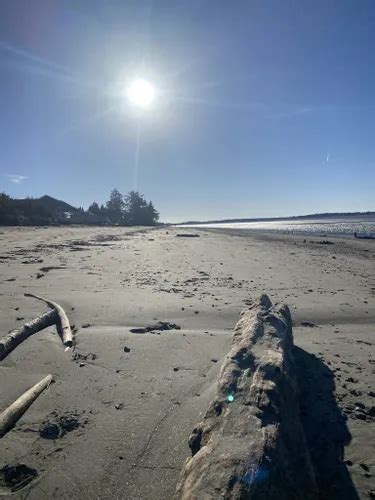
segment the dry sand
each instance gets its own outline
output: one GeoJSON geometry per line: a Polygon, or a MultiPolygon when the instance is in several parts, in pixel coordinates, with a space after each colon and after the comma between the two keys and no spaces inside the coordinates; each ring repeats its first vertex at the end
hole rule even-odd
{"type": "MultiPolygon", "coordinates": [[[[1,387],[0,410],[6,407],[25,390],[49,373],[54,375],[55,383],[37,399],[14,428],[0,442],[0,467],[20,463],[38,471],[36,479],[14,494],[13,498],[86,498],[167,499],[172,497],[181,467],[189,452],[187,439],[193,427],[202,417],[213,393],[221,361],[228,349],[232,328],[249,300],[265,291],[273,301],[286,302],[292,311],[304,401],[301,410],[317,468],[321,468],[321,485],[327,484],[327,498],[371,498],[375,493],[374,423],[375,419],[374,335],[375,311],[375,242],[329,239],[333,244],[322,244],[322,238],[261,235],[243,237],[236,232],[198,230],[200,238],[176,238],[178,232],[198,232],[191,229],[150,229],[60,227],[56,228],[5,228],[0,233],[1,293],[1,335],[45,311],[42,303],[22,295],[27,292],[43,295],[62,304],[76,330],[76,349],[66,353],[52,327],[29,338],[0,364],[1,387]],[[54,440],[41,438],[39,432],[44,421],[60,422],[66,417],[80,425],[54,440]],[[140,334],[129,331],[152,323],[166,321],[180,325],[182,329],[140,334]],[[329,457],[329,439],[346,441],[345,457],[329,457]],[[344,425],[341,421],[341,413],[348,417],[344,425]],[[344,467],[347,478],[341,481],[344,467]],[[340,475],[333,464],[339,463],[340,475]],[[305,321],[316,326],[303,326],[305,321]]],[[[10,491],[0,475],[0,494],[7,496],[10,491]]]]}

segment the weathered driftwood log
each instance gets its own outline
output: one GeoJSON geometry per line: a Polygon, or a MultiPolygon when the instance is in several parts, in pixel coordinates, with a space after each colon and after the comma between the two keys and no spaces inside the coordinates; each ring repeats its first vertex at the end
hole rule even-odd
{"type": "Polygon", "coordinates": [[[26,323],[22,326],[11,331],[6,335],[0,339],[0,361],[10,354],[18,345],[30,336],[56,323],[58,316],[56,310],[53,309],[34,319],[26,323]]]}
{"type": "Polygon", "coordinates": [[[53,379],[52,375],[48,375],[38,383],[29,389],[5,410],[0,415],[0,438],[4,436],[15,424],[41,393],[41,392],[49,386],[53,379]]]}
{"type": "Polygon", "coordinates": [[[289,309],[285,306],[274,308],[267,296],[263,295],[250,309],[243,312],[233,334],[232,347],[222,364],[217,392],[203,420],[193,431],[189,443],[193,455],[184,465],[174,498],[187,500],[224,498],[229,499],[305,500],[318,498],[316,482],[304,433],[299,417],[296,376],[292,351],[293,346],[292,325],[289,309]]]}
{"type": "Polygon", "coordinates": [[[59,326],[61,330],[61,336],[63,343],[66,347],[72,347],[73,343],[73,338],[72,331],[70,325],[69,320],[63,308],[57,303],[50,300],[34,294],[26,293],[25,294],[26,297],[32,297],[42,301],[46,303],[51,308],[56,310],[59,320],[59,326]]]}

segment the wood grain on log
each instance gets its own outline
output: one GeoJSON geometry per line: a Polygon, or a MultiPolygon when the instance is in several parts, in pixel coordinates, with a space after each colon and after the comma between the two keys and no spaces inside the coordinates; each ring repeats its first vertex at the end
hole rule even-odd
{"type": "Polygon", "coordinates": [[[0,415],[0,438],[4,436],[15,424],[21,417],[29,407],[45,389],[49,386],[53,379],[52,375],[48,375],[38,383],[29,389],[5,410],[0,415]]]}
{"type": "Polygon", "coordinates": [[[58,319],[58,315],[55,309],[53,309],[34,319],[26,323],[22,326],[11,331],[6,335],[0,339],[0,361],[10,354],[18,345],[30,336],[56,323],[58,319]]]}
{"type": "Polygon", "coordinates": [[[189,444],[193,455],[184,465],[177,488],[175,498],[185,500],[202,499],[307,500],[318,499],[317,487],[304,432],[299,417],[297,379],[293,356],[292,320],[287,306],[273,307],[268,297],[264,294],[250,309],[243,312],[233,334],[232,346],[222,365],[216,394],[202,422],[195,427],[189,439],[189,444]]]}

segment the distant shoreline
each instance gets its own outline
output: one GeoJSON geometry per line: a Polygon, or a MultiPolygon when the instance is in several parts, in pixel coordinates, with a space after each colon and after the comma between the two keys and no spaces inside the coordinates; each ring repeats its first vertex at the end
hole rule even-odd
{"type": "Polygon", "coordinates": [[[368,211],[366,212],[342,212],[322,213],[302,215],[293,216],[277,217],[243,218],[211,220],[205,221],[186,221],[177,224],[181,225],[222,224],[240,224],[245,223],[268,222],[296,221],[326,220],[334,220],[338,219],[340,220],[344,219],[348,221],[353,218],[353,222],[359,220],[368,219],[375,222],[375,211],[368,211]]]}
{"type": "Polygon", "coordinates": [[[249,234],[264,233],[296,235],[321,237],[368,238],[370,239],[375,238],[375,217],[359,217],[353,221],[353,216],[347,217],[324,218],[319,220],[316,216],[313,220],[308,218],[281,219],[262,221],[234,222],[191,224],[184,224],[183,227],[200,228],[230,230],[234,230],[249,234]]]}

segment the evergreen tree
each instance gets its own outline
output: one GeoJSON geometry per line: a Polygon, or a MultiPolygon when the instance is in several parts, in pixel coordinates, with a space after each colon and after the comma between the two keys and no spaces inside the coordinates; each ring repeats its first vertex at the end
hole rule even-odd
{"type": "Polygon", "coordinates": [[[94,202],[89,206],[88,211],[95,215],[101,215],[101,211],[99,207],[98,203],[94,202]]]}
{"type": "Polygon", "coordinates": [[[106,203],[107,213],[109,218],[111,222],[116,224],[120,224],[124,222],[124,210],[125,206],[123,196],[117,189],[113,189],[110,195],[110,200],[106,203]]]}
{"type": "Polygon", "coordinates": [[[148,226],[149,225],[155,225],[159,219],[159,213],[154,207],[152,202],[150,201],[148,204],[147,209],[147,211],[149,222],[148,226]]]}
{"type": "Polygon", "coordinates": [[[125,221],[127,225],[154,225],[159,218],[159,214],[154,208],[152,202],[149,203],[148,204],[143,195],[138,192],[134,191],[130,191],[125,200],[125,221]]]}

